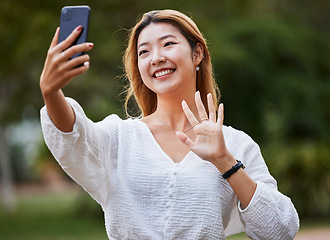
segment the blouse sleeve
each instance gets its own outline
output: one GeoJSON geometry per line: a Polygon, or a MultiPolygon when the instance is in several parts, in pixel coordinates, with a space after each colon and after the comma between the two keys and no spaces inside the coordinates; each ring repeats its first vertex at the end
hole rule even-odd
{"type": "Polygon", "coordinates": [[[72,132],[65,133],[56,128],[48,115],[46,105],[41,110],[41,122],[42,130],[46,144],[55,158],[66,173],[75,181],[80,185],[102,206],[105,202],[107,198],[107,190],[109,183],[109,179],[106,173],[109,168],[109,157],[116,158],[113,150],[116,146],[116,124],[113,124],[114,120],[119,119],[119,117],[115,115],[110,116],[106,119],[98,123],[95,123],[88,119],[80,105],[74,100],[70,98],[66,98],[74,111],[76,118],[72,132]],[[110,128],[111,135],[106,134],[110,128]]]}
{"type": "MultiPolygon", "coordinates": [[[[293,239],[299,228],[299,220],[297,212],[290,198],[289,198],[278,191],[276,181],[270,174],[263,158],[259,147],[249,136],[242,132],[238,131],[237,135],[228,141],[231,141],[229,151],[231,151],[236,159],[242,160],[246,167],[245,170],[250,177],[257,183],[257,188],[248,206],[243,210],[239,201],[233,211],[232,216],[239,217],[240,221],[244,225],[247,236],[253,239],[265,240],[270,239],[274,240],[277,239],[286,240],[293,239]]],[[[231,222],[231,228],[234,226],[231,222]]],[[[226,229],[232,231],[233,229],[226,229]]]]}

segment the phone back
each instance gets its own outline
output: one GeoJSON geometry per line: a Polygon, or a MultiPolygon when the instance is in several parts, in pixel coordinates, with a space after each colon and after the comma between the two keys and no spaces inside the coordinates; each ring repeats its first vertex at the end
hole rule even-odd
{"type": "Polygon", "coordinates": [[[77,26],[82,25],[83,28],[81,33],[74,43],[72,44],[78,44],[83,43],[87,41],[87,36],[89,20],[90,12],[90,7],[88,6],[65,6],[67,7],[63,7],[61,11],[60,28],[58,43],[59,43],[66,39],[72,32],[77,26]]]}

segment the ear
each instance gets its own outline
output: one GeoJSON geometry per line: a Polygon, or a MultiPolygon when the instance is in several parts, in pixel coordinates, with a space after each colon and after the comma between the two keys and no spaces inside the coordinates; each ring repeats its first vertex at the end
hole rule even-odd
{"type": "Polygon", "coordinates": [[[193,53],[193,57],[195,65],[196,66],[198,66],[204,57],[204,49],[201,43],[197,43],[195,48],[193,52],[195,53],[193,53]]]}

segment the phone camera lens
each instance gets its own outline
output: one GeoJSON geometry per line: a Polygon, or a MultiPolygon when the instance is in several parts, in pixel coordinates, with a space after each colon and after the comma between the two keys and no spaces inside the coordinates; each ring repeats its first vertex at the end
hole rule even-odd
{"type": "Polygon", "coordinates": [[[65,21],[70,21],[72,17],[72,10],[69,8],[63,8],[62,11],[62,15],[61,13],[62,17],[62,20],[65,21]]]}

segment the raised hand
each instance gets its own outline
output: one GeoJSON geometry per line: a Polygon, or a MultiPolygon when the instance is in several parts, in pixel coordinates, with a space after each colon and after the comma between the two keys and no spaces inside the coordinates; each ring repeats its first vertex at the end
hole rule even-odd
{"type": "Polygon", "coordinates": [[[71,46],[74,41],[79,35],[83,27],[79,26],[67,37],[67,39],[58,44],[59,28],[57,29],[50,46],[40,79],[40,86],[44,101],[47,107],[47,113],[57,128],[64,132],[68,132],[72,131],[75,120],[75,115],[71,107],[67,102],[61,89],[73,78],[87,71],[89,67],[89,61],[90,57],[86,54],[80,56],[72,59],[70,58],[78,53],[88,51],[93,47],[93,43],[87,43],[71,46]]]}
{"type": "Polygon", "coordinates": [[[178,132],[177,135],[182,142],[193,152],[197,155],[204,160],[209,161],[215,164],[220,164],[225,161],[233,160],[225,144],[223,133],[222,129],[224,116],[223,111],[223,104],[220,104],[217,117],[211,93],[207,95],[207,100],[209,113],[208,115],[201,100],[200,92],[196,92],[195,96],[195,100],[198,111],[199,116],[195,116],[191,111],[185,101],[182,102],[182,107],[185,114],[188,120],[193,127],[194,132],[196,136],[195,141],[192,141],[187,135],[182,132],[178,132]],[[198,119],[202,120],[199,123],[198,119]]]}
{"type": "Polygon", "coordinates": [[[67,39],[58,44],[59,29],[58,27],[51,43],[44,66],[40,79],[40,86],[43,96],[47,96],[51,94],[55,94],[69,82],[73,78],[87,71],[89,67],[89,61],[90,57],[86,54],[80,56],[73,59],[69,59],[76,54],[81,52],[85,52],[89,50],[93,47],[93,43],[85,43],[77,45],[70,47],[75,40],[79,35],[81,33],[82,27],[78,26],[68,37],[67,39]],[[83,66],[76,67],[80,65],[83,66]]]}

